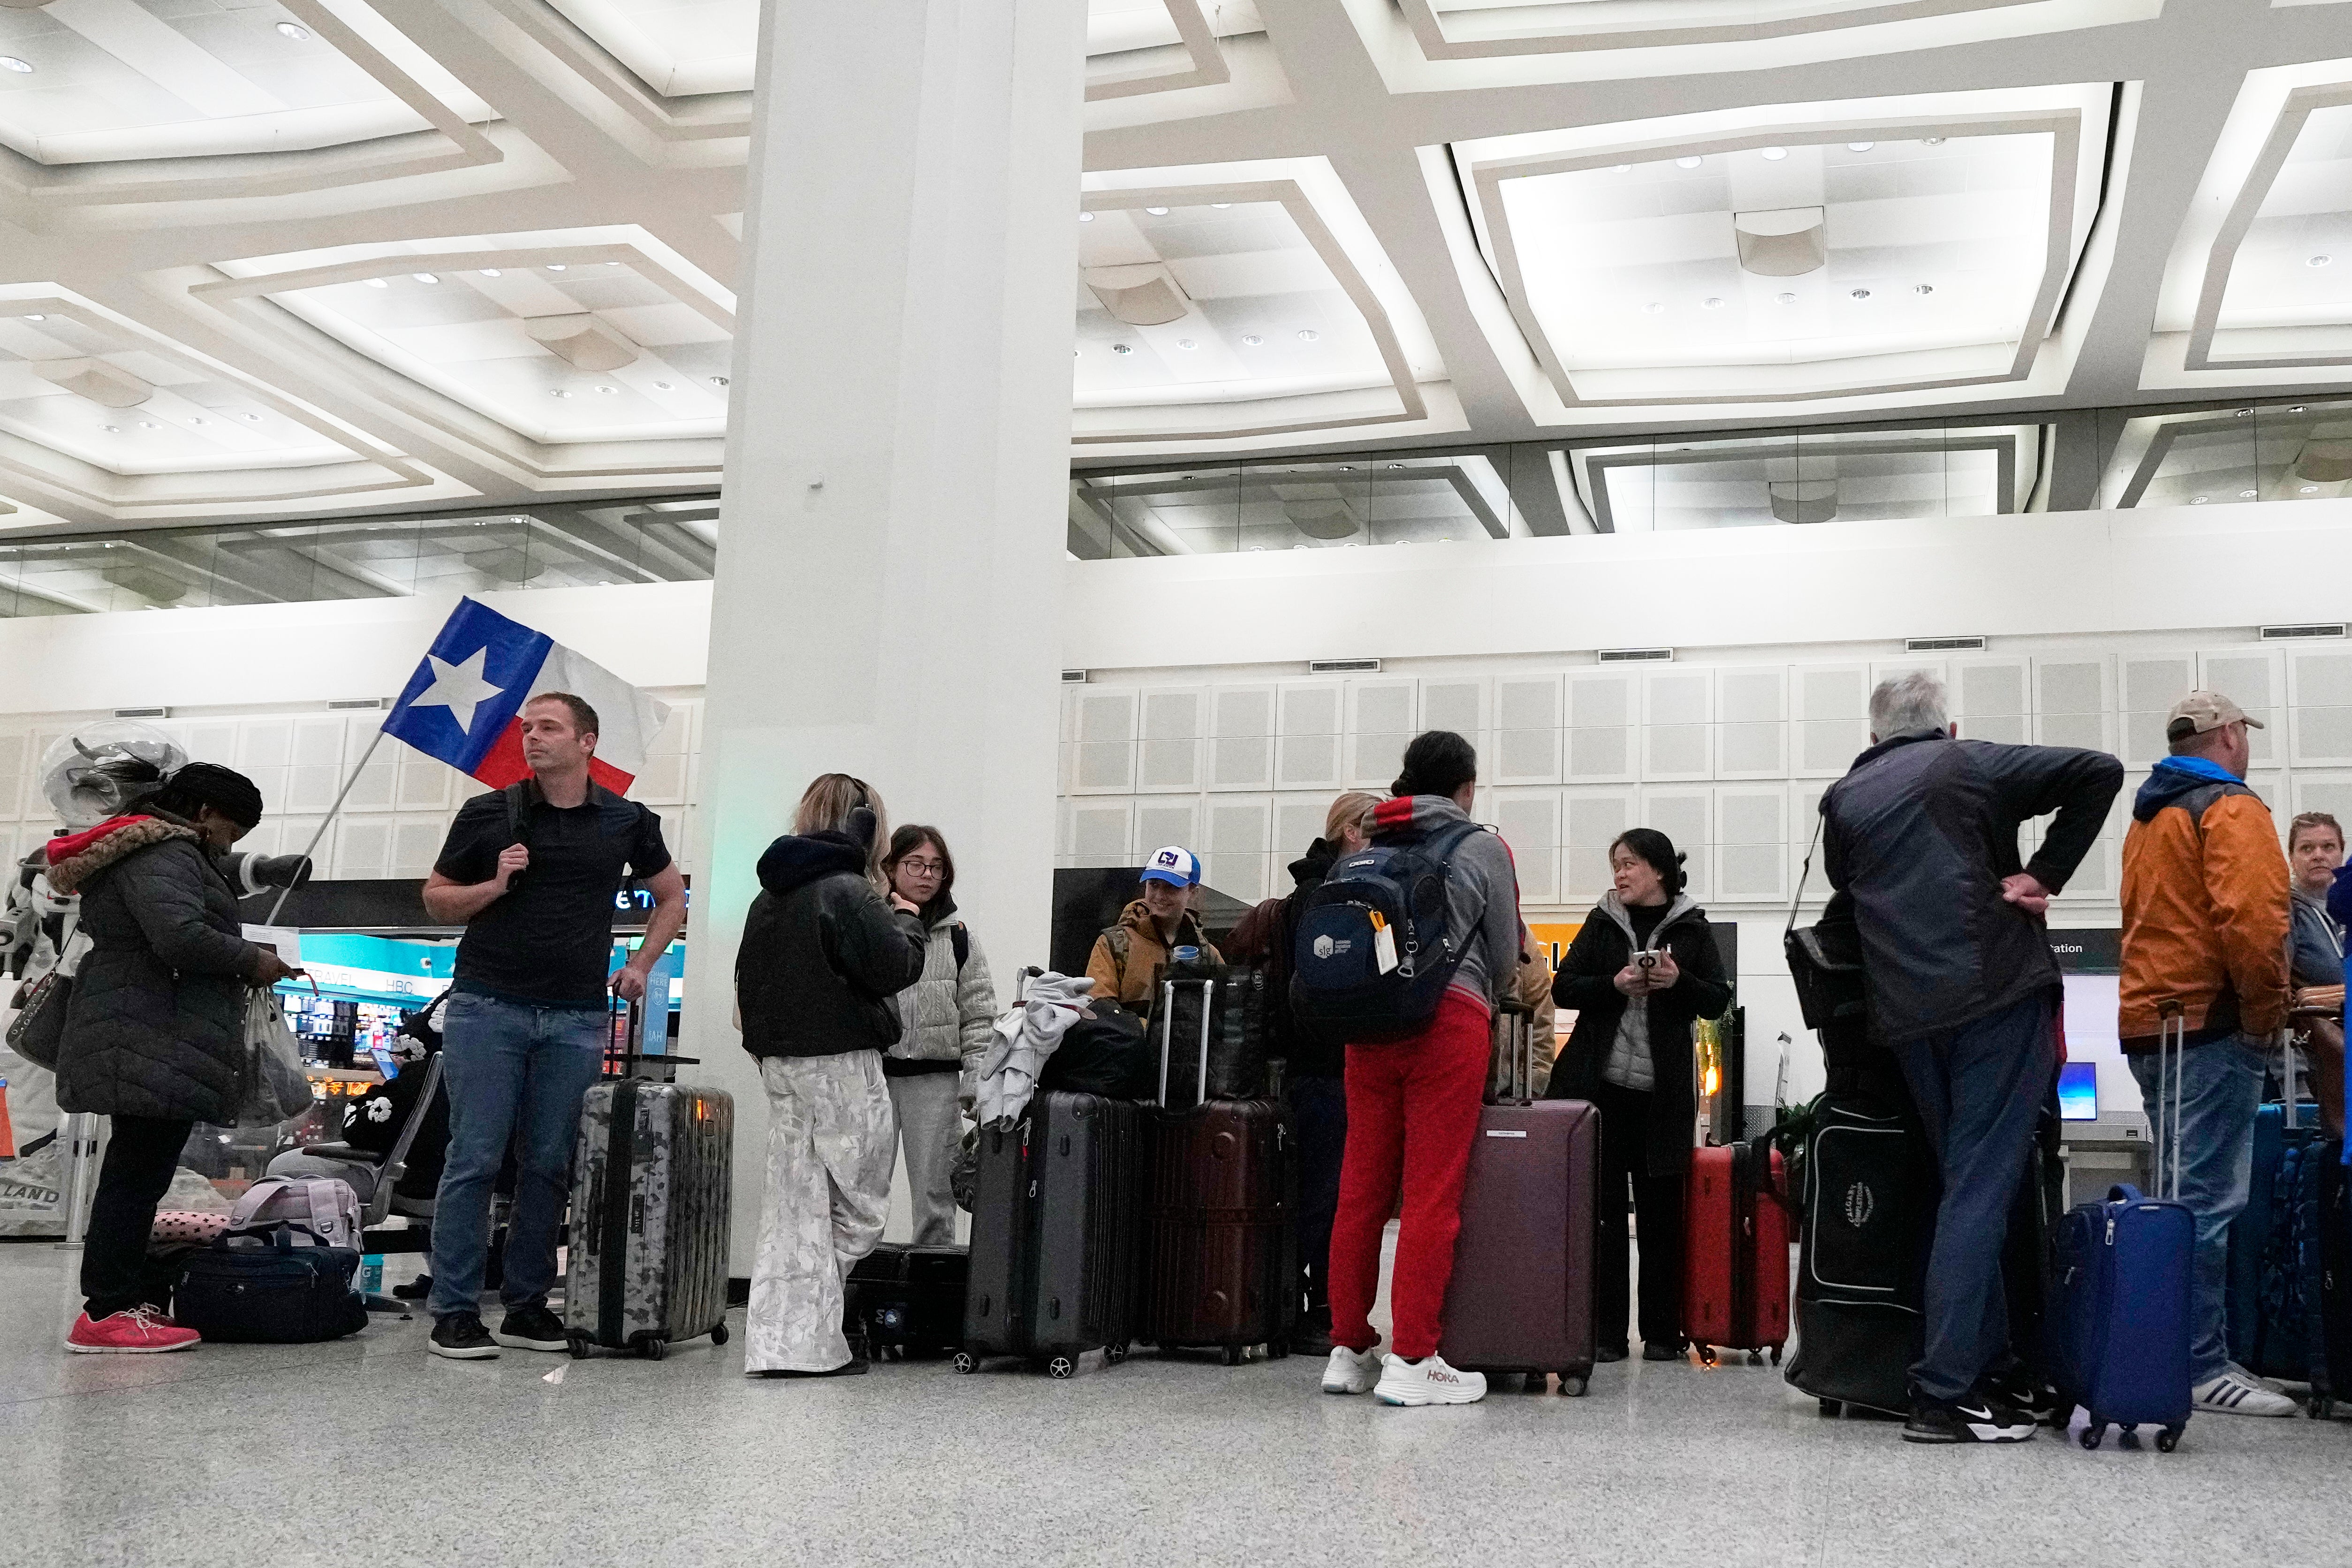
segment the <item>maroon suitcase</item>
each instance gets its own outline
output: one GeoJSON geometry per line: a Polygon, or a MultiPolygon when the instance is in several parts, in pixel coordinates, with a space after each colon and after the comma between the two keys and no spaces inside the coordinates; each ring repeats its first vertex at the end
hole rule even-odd
{"type": "MultiPolygon", "coordinates": [[[[1205,1098],[1207,1054],[1205,1039],[1196,1062],[1195,1104],[1158,1112],[1150,1173],[1150,1227],[1138,1336],[1168,1348],[1213,1345],[1223,1350],[1228,1365],[1239,1364],[1251,1346],[1265,1344],[1269,1358],[1284,1357],[1299,1312],[1302,1294],[1296,1242],[1296,1135],[1287,1106],[1279,1097],[1244,1099],[1205,1098]]],[[[1196,1016],[1205,1020],[1212,1015],[1211,997],[1203,995],[1196,1016]]],[[[1215,980],[1168,982],[1169,991],[1186,984],[1213,988],[1215,980]]],[[[1169,1030],[1161,1029],[1165,1080],[1169,1030]]],[[[1163,995],[1163,1019],[1173,1011],[1163,995]]]]}
{"type": "Polygon", "coordinates": [[[1452,1366],[1469,1370],[1528,1373],[1528,1391],[1542,1392],[1544,1373],[1558,1373],[1562,1395],[1582,1396],[1595,1359],[1593,1253],[1600,1129],[1599,1113],[1586,1101],[1530,1100],[1531,1018],[1526,1009],[1508,1003],[1497,1013],[1497,1068],[1474,1142],[1463,1198],[1454,1265],[1444,1304],[1440,1354],[1452,1366]]]}

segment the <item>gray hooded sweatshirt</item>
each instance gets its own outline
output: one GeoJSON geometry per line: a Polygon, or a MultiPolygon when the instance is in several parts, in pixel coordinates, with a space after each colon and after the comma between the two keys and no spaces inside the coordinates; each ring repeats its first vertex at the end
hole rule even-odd
{"type": "MultiPolygon", "coordinates": [[[[1509,991],[1520,963],[1520,919],[1515,866],[1508,849],[1498,835],[1482,831],[1471,834],[1454,850],[1447,862],[1449,930],[1462,934],[1467,947],[1448,988],[1475,1000],[1484,1011],[1492,1012],[1497,997],[1509,991]]],[[[1452,823],[1470,821],[1450,797],[1417,796],[1411,798],[1411,828],[1425,835],[1452,823]]],[[[1377,843],[1389,835],[1377,822],[1371,837],[1377,843]]]]}

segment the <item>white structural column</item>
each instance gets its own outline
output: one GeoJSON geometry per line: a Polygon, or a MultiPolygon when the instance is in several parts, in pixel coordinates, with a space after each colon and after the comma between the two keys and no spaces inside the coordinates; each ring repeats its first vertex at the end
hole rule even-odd
{"type": "Polygon", "coordinates": [[[730,1025],[732,966],[761,850],[782,831],[810,779],[837,769],[871,781],[893,820],[939,825],[957,859],[956,898],[1002,978],[1046,952],[1055,808],[1060,597],[1066,514],[1086,0],[774,0],[763,19],[720,539],[713,601],[683,1038],[691,1079],[730,1089],[737,1107],[733,1273],[748,1274],[761,1204],[766,1109],[757,1073],[730,1025]]]}

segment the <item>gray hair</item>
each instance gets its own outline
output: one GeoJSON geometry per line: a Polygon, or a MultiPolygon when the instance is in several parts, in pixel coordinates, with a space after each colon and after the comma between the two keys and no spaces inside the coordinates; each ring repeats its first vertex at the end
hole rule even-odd
{"type": "Polygon", "coordinates": [[[1915,671],[1881,682],[1873,692],[1869,705],[1869,720],[1872,733],[1880,739],[1925,729],[1943,730],[1948,724],[1946,687],[1939,679],[1923,671],[1915,671]]]}

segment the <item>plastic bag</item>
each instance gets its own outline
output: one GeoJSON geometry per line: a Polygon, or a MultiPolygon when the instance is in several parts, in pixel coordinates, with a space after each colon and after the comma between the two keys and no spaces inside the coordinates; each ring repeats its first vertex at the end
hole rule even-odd
{"type": "Polygon", "coordinates": [[[276,1124],[309,1112],[315,1101],[314,1090],[304,1073],[297,1042],[274,990],[257,987],[248,993],[244,1034],[244,1057],[236,1126],[247,1127],[276,1124]]]}

